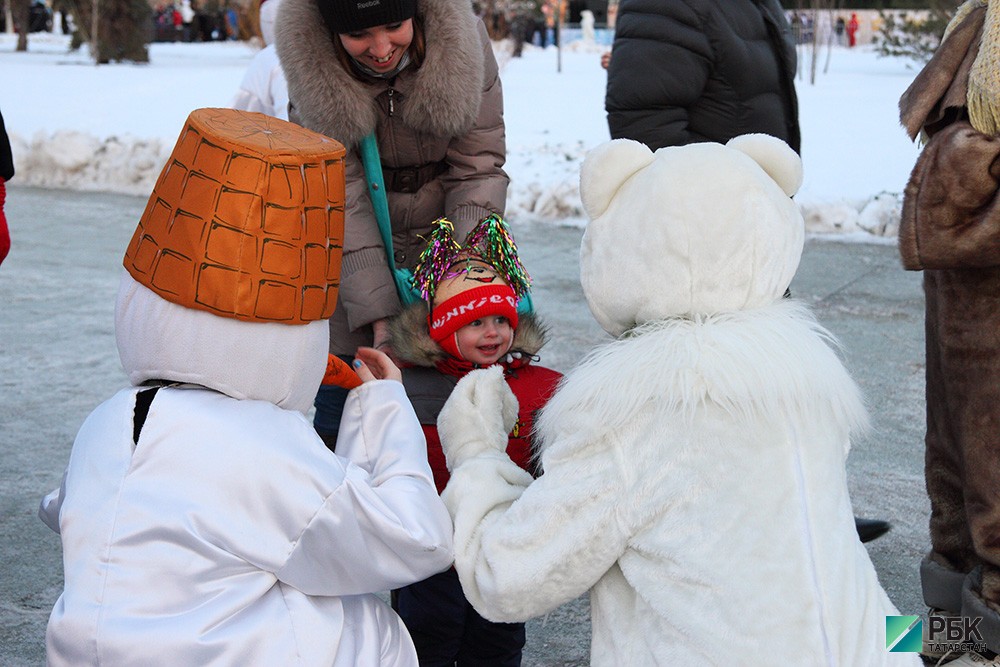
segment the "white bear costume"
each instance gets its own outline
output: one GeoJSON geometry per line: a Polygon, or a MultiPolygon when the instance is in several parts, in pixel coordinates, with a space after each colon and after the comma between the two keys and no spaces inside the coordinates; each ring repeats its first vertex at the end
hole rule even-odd
{"type": "MultiPolygon", "coordinates": [[[[427,461],[421,429],[400,382],[374,379],[350,391],[336,455],[327,450],[306,417],[326,367],[329,324],[322,318],[300,325],[232,319],[170,302],[124,271],[116,307],[115,331],[122,364],[132,385],[94,409],[78,432],[62,485],[42,500],[40,517],[62,537],[65,587],[50,616],[46,639],[49,665],[336,665],[344,667],[417,664],[414,647],[399,617],[373,593],[412,583],[449,567],[453,557],[450,519],[436,492],[427,461]],[[149,381],[169,382],[155,392],[144,422],[138,417],[137,396],[149,381]]],[[[280,146],[290,124],[233,111],[237,122],[259,127],[280,146]]]]}
{"type": "Polygon", "coordinates": [[[784,143],[763,135],[746,135],[724,145],[707,143],[651,151],[630,140],[614,140],[590,152],[581,171],[581,193],[590,220],[581,249],[581,282],[595,319],[618,340],[596,349],[567,377],[538,420],[543,475],[534,482],[500,451],[514,402],[495,371],[475,371],[459,384],[438,419],[452,478],[443,495],[455,522],[456,565],[468,598],[482,615],[496,621],[517,621],[541,615],[589,590],[593,628],[591,658],[593,665],[732,665],[859,666],[920,663],[915,654],[887,652],[883,616],[899,614],[885,594],[854,526],[844,467],[851,432],[867,423],[859,392],[830,345],[832,339],[802,304],[782,297],[797,268],[803,244],[803,220],[790,197],[801,183],[801,161],[784,143]]]}

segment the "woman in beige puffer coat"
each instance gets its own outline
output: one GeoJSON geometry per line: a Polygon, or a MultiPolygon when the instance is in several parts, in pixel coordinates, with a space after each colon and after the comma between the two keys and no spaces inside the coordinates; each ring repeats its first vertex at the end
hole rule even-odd
{"type": "MultiPolygon", "coordinates": [[[[371,131],[376,136],[386,183],[396,267],[412,267],[434,220],[443,216],[455,223],[455,235],[461,238],[489,213],[503,215],[509,178],[503,170],[506,152],[502,92],[496,61],[485,28],[465,0],[382,0],[376,3],[346,3],[341,0],[283,0],[276,24],[276,47],[289,84],[290,120],[339,140],[347,147],[345,236],[339,302],[331,322],[330,353],[351,356],[359,345],[385,346],[388,336],[384,322],[401,309],[365,180],[357,144],[371,131]],[[369,36],[384,28],[407,27],[412,20],[413,39],[403,53],[392,52],[393,67],[386,72],[370,68],[371,60],[351,57],[343,39],[369,36]]],[[[316,426],[329,444],[335,439],[342,401],[321,391],[317,404],[316,426]]]]}

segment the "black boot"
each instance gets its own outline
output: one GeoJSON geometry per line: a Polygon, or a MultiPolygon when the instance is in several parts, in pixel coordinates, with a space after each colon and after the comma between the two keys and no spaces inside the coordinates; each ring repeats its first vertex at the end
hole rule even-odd
{"type": "Polygon", "coordinates": [[[855,524],[860,540],[864,543],[869,542],[881,536],[890,530],[891,525],[888,521],[867,519],[855,517],[855,524]]]}

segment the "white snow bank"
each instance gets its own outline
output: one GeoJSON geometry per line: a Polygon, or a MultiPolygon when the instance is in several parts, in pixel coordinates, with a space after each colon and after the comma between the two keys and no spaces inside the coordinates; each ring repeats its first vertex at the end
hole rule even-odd
{"type": "MultiPolygon", "coordinates": [[[[68,53],[68,37],[33,33],[27,54],[14,52],[14,36],[0,34],[0,89],[18,93],[2,100],[3,115],[12,140],[17,175],[10,185],[149,195],[187,114],[194,108],[228,106],[256,49],[248,44],[229,42],[150,45],[151,64],[93,66],[85,51],[68,53]]],[[[872,241],[895,239],[898,225],[902,190],[919,150],[898,126],[896,103],[915,73],[905,61],[878,58],[873,52],[858,48],[833,50],[828,72],[819,75],[815,84],[797,80],[805,180],[797,198],[809,233],[872,241]]],[[[496,46],[504,88],[510,186],[507,217],[563,225],[585,225],[579,193],[578,170],[588,150],[609,139],[603,106],[606,75],[598,60],[606,45],[564,40],[563,50],[526,45],[522,58],[511,58],[508,43],[496,46]]]]}

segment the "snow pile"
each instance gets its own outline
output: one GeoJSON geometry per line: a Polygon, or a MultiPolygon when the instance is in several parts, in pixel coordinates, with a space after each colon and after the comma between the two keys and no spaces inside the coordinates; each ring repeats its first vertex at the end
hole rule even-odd
{"type": "MultiPolygon", "coordinates": [[[[85,51],[68,52],[68,37],[33,33],[27,54],[14,52],[16,36],[0,35],[0,89],[19,91],[2,101],[2,111],[12,142],[17,174],[10,187],[31,186],[148,196],[188,114],[195,108],[228,106],[256,49],[251,45],[236,42],[151,44],[149,65],[93,65],[85,51]]],[[[876,241],[896,238],[903,188],[919,150],[899,127],[896,103],[915,73],[905,61],[879,58],[871,51],[858,48],[834,50],[828,71],[813,84],[797,79],[805,182],[796,197],[810,233],[876,241]]],[[[507,214],[511,219],[577,226],[585,224],[579,192],[579,168],[588,151],[609,138],[603,106],[607,72],[600,66],[600,54],[607,50],[608,35],[589,43],[567,30],[562,50],[525,45],[522,57],[512,58],[509,42],[495,44],[504,90],[508,159],[505,167],[511,179],[507,214]]],[[[809,54],[800,52],[800,62],[806,62],[809,54]]]]}
{"type": "MultiPolygon", "coordinates": [[[[172,147],[157,139],[112,136],[102,140],[78,131],[64,130],[47,135],[38,132],[29,144],[17,135],[11,135],[17,174],[11,186],[29,186],[87,191],[102,191],[146,197],[151,191],[172,147]]],[[[507,169],[511,177],[507,214],[509,218],[581,226],[586,222],[579,193],[578,172],[588,148],[582,141],[575,144],[547,144],[510,152],[507,169]]],[[[799,201],[807,232],[812,234],[861,235],[895,239],[901,208],[901,193],[883,192],[869,198],[823,202],[799,201]]]]}
{"type": "Polygon", "coordinates": [[[829,202],[817,202],[799,201],[799,207],[804,217],[806,231],[811,234],[826,235],[869,235],[875,237],[893,239],[897,236],[902,204],[902,193],[882,192],[870,198],[851,201],[847,199],[829,202]]]}
{"type": "Polygon", "coordinates": [[[87,191],[102,191],[135,195],[148,195],[169,155],[171,146],[165,148],[160,140],[113,136],[103,140],[78,131],[64,130],[52,134],[36,133],[30,144],[17,135],[11,135],[12,147],[16,168],[16,179],[11,186],[30,186],[87,191]]]}

